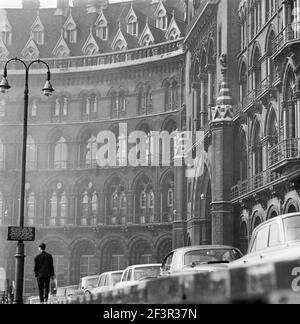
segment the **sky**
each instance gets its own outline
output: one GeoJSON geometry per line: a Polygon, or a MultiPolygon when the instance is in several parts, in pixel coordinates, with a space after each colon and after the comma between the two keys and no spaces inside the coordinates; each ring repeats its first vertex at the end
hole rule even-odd
{"type": "MultiPolygon", "coordinates": [[[[22,0],[0,0],[0,8],[16,8],[21,7],[22,3],[22,0]]],[[[52,8],[56,7],[57,0],[40,0],[41,6],[41,8],[52,7],[52,8]]],[[[118,2],[127,1],[129,0],[110,0],[110,2],[118,2]]],[[[74,1],[70,0],[70,4],[72,4],[72,2],[74,1]]]]}

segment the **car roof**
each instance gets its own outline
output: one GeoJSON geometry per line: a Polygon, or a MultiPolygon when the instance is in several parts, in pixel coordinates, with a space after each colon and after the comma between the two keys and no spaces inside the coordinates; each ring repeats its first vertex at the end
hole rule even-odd
{"type": "Polygon", "coordinates": [[[270,219],[262,223],[255,228],[255,230],[257,230],[262,227],[270,223],[280,221],[278,220],[282,220],[290,217],[299,216],[300,218],[300,213],[298,212],[294,213],[287,214],[281,215],[280,215],[276,217],[270,219]]]}
{"type": "Polygon", "coordinates": [[[112,274],[123,273],[124,270],[120,270],[116,271],[109,271],[102,273],[101,274],[101,275],[112,274]]]}
{"type": "Polygon", "coordinates": [[[196,246],[190,246],[178,248],[170,252],[170,253],[175,252],[184,252],[197,250],[206,249],[235,249],[239,250],[236,247],[224,245],[198,245],[196,246]]]}
{"type": "Polygon", "coordinates": [[[99,273],[98,275],[87,276],[80,278],[83,279],[91,279],[99,277],[99,273]]]}
{"type": "Polygon", "coordinates": [[[161,263],[158,263],[154,264],[141,264],[128,266],[128,267],[123,270],[125,271],[129,269],[136,268],[146,267],[161,266],[161,263]]]}

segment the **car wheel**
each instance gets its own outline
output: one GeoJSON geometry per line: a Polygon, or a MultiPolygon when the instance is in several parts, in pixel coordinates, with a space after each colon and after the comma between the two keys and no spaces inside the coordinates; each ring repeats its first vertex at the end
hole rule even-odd
{"type": "Polygon", "coordinates": [[[86,291],[85,294],[86,295],[91,295],[91,292],[90,291],[86,291]]]}

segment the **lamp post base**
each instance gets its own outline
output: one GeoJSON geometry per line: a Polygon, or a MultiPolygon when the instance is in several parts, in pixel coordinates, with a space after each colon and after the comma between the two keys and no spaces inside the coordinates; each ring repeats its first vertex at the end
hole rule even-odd
{"type": "Polygon", "coordinates": [[[24,272],[25,255],[24,252],[24,245],[23,241],[19,241],[17,246],[16,255],[15,253],[16,262],[15,283],[16,284],[15,289],[15,298],[13,303],[16,304],[23,304],[23,292],[24,272]]]}

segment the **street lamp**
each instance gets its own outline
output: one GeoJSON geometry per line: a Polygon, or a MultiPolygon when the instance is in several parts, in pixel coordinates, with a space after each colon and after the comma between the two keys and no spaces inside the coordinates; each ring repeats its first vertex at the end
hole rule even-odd
{"type": "MultiPolygon", "coordinates": [[[[24,114],[23,131],[22,154],[21,182],[20,210],[19,215],[19,225],[22,229],[24,226],[24,217],[25,195],[26,165],[27,134],[28,108],[28,101],[29,87],[28,89],[29,71],[30,67],[35,63],[41,63],[47,66],[47,79],[44,87],[42,90],[45,96],[50,96],[54,91],[51,84],[50,79],[51,78],[49,65],[45,62],[39,59],[32,61],[27,65],[22,59],[14,58],[7,61],[4,68],[3,78],[0,84],[0,92],[5,93],[11,88],[8,82],[7,77],[7,68],[8,64],[12,61],[16,61],[20,62],[24,65],[25,69],[25,80],[24,103],[24,114]]],[[[23,293],[24,271],[24,261],[25,257],[24,252],[24,242],[19,240],[15,257],[16,257],[15,287],[15,293],[14,304],[23,304],[23,293]]]]}

